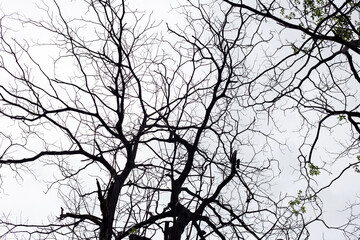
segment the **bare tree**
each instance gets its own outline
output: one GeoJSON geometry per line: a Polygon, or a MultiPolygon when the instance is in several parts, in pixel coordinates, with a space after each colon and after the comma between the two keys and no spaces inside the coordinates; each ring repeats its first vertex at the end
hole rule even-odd
{"type": "MultiPolygon", "coordinates": [[[[245,4],[241,1],[223,0],[233,7],[253,14],[257,16],[258,21],[264,21],[275,26],[273,33],[273,40],[279,43],[278,47],[267,54],[268,66],[260,70],[256,79],[267,77],[269,81],[266,86],[273,85],[274,95],[268,102],[269,111],[279,106],[275,104],[285,98],[289,100],[283,109],[287,112],[291,109],[296,109],[303,119],[302,129],[303,134],[299,131],[303,141],[299,148],[299,162],[301,174],[308,183],[305,192],[299,192],[299,196],[294,201],[290,201],[290,205],[294,206],[315,198],[330,188],[352,171],[359,172],[358,166],[360,158],[359,151],[360,130],[359,77],[360,32],[359,17],[360,1],[286,1],[276,2],[258,1],[252,5],[245,4]],[[327,175],[327,180],[317,183],[318,175],[327,175]]],[[[322,203],[317,208],[317,215],[308,223],[319,222],[327,228],[341,231],[346,239],[359,238],[359,220],[358,199],[353,199],[349,205],[349,220],[340,226],[333,226],[327,222],[323,216],[322,203]]],[[[255,94],[253,98],[263,98],[267,93],[255,94]]]]}
{"type": "MultiPolygon", "coordinates": [[[[300,3],[289,1],[265,3],[259,0],[248,6],[240,1],[211,1],[200,3],[186,1],[176,10],[184,20],[177,26],[166,25],[166,37],[159,30],[163,24],[152,20],[146,13],[134,11],[125,1],[95,0],[72,1],[65,3],[67,8],[77,3],[81,17],[75,17],[63,10],[64,2],[53,0],[52,4],[38,6],[45,14],[37,19],[15,15],[3,16],[1,27],[1,67],[3,79],[0,86],[1,117],[15,124],[20,134],[11,134],[3,131],[0,163],[1,169],[10,169],[20,176],[31,173],[31,165],[39,161],[51,169],[58,169],[49,187],[58,189],[58,195],[63,202],[58,215],[45,224],[15,222],[9,217],[0,219],[1,238],[24,237],[35,239],[164,239],[169,240],[194,239],[308,239],[311,223],[321,222],[330,228],[322,217],[322,203],[318,196],[350,169],[357,166],[356,152],[359,148],[358,62],[354,59],[359,53],[357,24],[350,19],[359,9],[359,2],[347,1],[341,5],[326,1],[300,3]],[[277,155],[289,147],[281,134],[284,128],[277,123],[280,114],[287,114],[294,110],[299,114],[301,129],[296,137],[300,139],[298,166],[293,166],[305,185],[298,195],[274,194],[272,188],[281,172],[283,159],[277,155]],[[330,129],[328,119],[339,117],[334,126],[345,120],[349,122],[350,141],[340,141],[343,147],[340,153],[328,153],[328,161],[318,162],[313,156],[323,130],[330,129]],[[45,40],[40,38],[33,42],[8,38],[7,19],[21,23],[47,35],[45,40]],[[319,187],[314,180],[320,173],[328,171],[340,158],[349,157],[353,160],[325,185],[319,187]],[[55,56],[51,64],[40,59],[36,50],[42,48],[55,56]],[[293,31],[300,37],[291,42],[287,35],[293,31]],[[311,210],[312,215],[304,215],[311,210]]],[[[353,220],[338,228],[349,238],[356,236],[356,215],[352,213],[353,220]]]]}

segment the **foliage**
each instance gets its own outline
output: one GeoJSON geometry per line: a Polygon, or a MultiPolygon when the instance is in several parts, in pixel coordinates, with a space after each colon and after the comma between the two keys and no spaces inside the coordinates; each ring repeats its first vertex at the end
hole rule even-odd
{"type": "MultiPolygon", "coordinates": [[[[353,169],[354,167],[354,171],[357,173],[360,173],[360,170],[359,165],[357,162],[355,165],[354,163],[353,169]]],[[[357,155],[357,161],[360,162],[360,155],[357,155]]]]}
{"type": "Polygon", "coordinates": [[[351,1],[345,1],[344,4],[339,7],[331,1],[325,0],[304,0],[302,1],[296,0],[294,1],[289,1],[293,4],[293,8],[287,10],[285,7],[281,7],[281,14],[289,20],[296,19],[300,20],[300,25],[306,28],[313,29],[317,32],[320,31],[331,31],[338,37],[344,40],[348,41],[356,39],[359,31],[359,22],[352,20],[352,16],[359,10],[359,2],[351,1]],[[311,19],[307,19],[309,15],[311,19]]]}
{"type": "Polygon", "coordinates": [[[319,167],[311,163],[308,164],[309,170],[310,177],[311,176],[316,176],[320,174],[320,172],[319,167]]]}
{"type": "Polygon", "coordinates": [[[303,200],[304,202],[305,197],[303,196],[303,192],[300,190],[299,189],[298,196],[293,200],[289,201],[289,205],[292,211],[295,215],[297,215],[301,213],[303,214],[306,213],[306,209],[304,205],[302,205],[303,200]]]}
{"type": "Polygon", "coordinates": [[[346,119],[346,115],[342,114],[341,113],[338,117],[339,121],[347,120],[346,119]]]}

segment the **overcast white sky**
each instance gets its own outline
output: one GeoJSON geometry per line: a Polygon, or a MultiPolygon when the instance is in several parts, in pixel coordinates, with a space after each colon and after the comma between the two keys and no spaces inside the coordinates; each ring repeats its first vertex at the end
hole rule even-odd
{"type": "MultiPolygon", "coordinates": [[[[23,176],[23,180],[19,186],[12,173],[7,176],[1,171],[1,175],[4,181],[3,191],[0,191],[0,211],[9,212],[14,216],[22,216],[22,218],[40,221],[46,219],[49,213],[56,215],[60,213],[60,202],[57,198],[57,194],[54,190],[45,195],[46,185],[43,181],[51,177],[51,173],[40,164],[34,166],[37,175],[42,177],[38,182],[33,176],[23,176]]],[[[339,211],[345,208],[346,202],[358,200],[355,197],[360,194],[358,182],[360,176],[352,172],[348,172],[341,181],[337,182],[333,188],[324,192],[323,196],[325,207],[325,216],[335,225],[343,224],[345,215],[339,211]]],[[[173,24],[181,20],[174,17],[174,13],[169,13],[171,8],[170,3],[177,5],[176,1],[162,0],[131,0],[132,4],[137,4],[139,9],[149,12],[154,11],[154,18],[173,24]]],[[[0,0],[0,8],[2,12],[7,13],[16,12],[23,13],[29,17],[37,13],[36,7],[33,5],[31,0],[0,0]]],[[[287,180],[293,176],[291,171],[285,173],[283,177],[279,179],[279,185],[274,187],[274,191],[281,191],[284,193],[296,193],[299,189],[297,183],[287,180]]],[[[320,228],[313,228],[313,233],[309,240],[317,240],[323,237],[327,240],[336,240],[343,239],[342,235],[320,228]]],[[[329,180],[325,172],[318,177],[319,185],[326,183],[329,180]]],[[[294,139],[289,136],[289,144],[296,146],[297,142],[296,133],[294,133],[294,139]]],[[[287,159],[296,159],[298,153],[294,152],[287,155],[287,159]]],[[[323,145],[334,144],[334,142],[325,142],[324,140],[323,145]]],[[[288,165],[296,164],[296,161],[289,161],[288,165]]],[[[286,118],[283,123],[286,125],[286,118]]],[[[343,127],[346,128],[346,122],[343,127]]],[[[344,165],[349,164],[346,161],[344,165]]]]}

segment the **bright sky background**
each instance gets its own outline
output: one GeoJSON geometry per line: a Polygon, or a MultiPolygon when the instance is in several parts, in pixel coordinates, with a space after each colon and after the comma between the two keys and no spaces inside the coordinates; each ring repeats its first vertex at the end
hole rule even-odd
{"type": "MultiPolygon", "coordinates": [[[[34,176],[28,175],[17,176],[15,179],[14,173],[10,172],[4,175],[4,168],[0,169],[3,180],[3,189],[0,190],[0,212],[10,213],[13,217],[18,216],[17,220],[21,220],[31,219],[32,222],[39,223],[44,220],[46,220],[49,215],[58,216],[60,212],[61,201],[57,197],[57,193],[54,189],[46,194],[47,188],[46,179],[50,180],[52,176],[52,172],[40,162],[32,167],[35,171],[34,176]]],[[[132,0],[131,4],[136,6],[137,9],[149,13],[153,12],[154,20],[168,22],[176,22],[178,19],[169,16],[175,16],[169,12],[171,8],[169,0],[155,0],[151,1],[145,0],[132,0]]],[[[17,12],[28,17],[38,17],[39,12],[35,4],[42,1],[30,0],[0,0],[0,16],[4,13],[8,14],[17,12]]],[[[12,27],[19,32],[13,34],[24,36],[33,34],[32,30],[24,29],[21,25],[17,24],[12,26],[7,25],[7,27],[12,27]]],[[[76,11],[76,9],[67,8],[66,11],[76,11]]],[[[53,1],[43,1],[51,3],[53,1]]],[[[0,128],[4,126],[4,122],[0,128]]]]}
{"type": "MultiPolygon", "coordinates": [[[[36,164],[33,168],[36,169],[35,175],[41,176],[41,180],[37,181],[33,176],[23,176],[23,181],[18,184],[12,173],[8,176],[1,172],[2,177],[4,181],[3,190],[0,190],[0,211],[8,212],[15,216],[20,216],[20,212],[23,219],[31,218],[31,220],[42,221],[50,214],[59,215],[61,203],[57,198],[57,193],[53,190],[47,194],[43,194],[46,189],[46,184],[43,183],[44,179],[51,178],[51,171],[40,164],[36,164]]],[[[360,193],[358,186],[359,175],[352,173],[347,173],[343,180],[339,181],[333,188],[324,192],[323,196],[326,214],[334,225],[339,224],[344,220],[344,214],[338,211],[344,209],[346,202],[358,200],[354,197],[360,193]]],[[[174,17],[174,13],[169,13],[171,8],[169,3],[177,4],[177,1],[161,0],[131,0],[132,4],[138,5],[139,10],[144,10],[148,12],[154,11],[154,19],[162,20],[171,24],[175,24],[182,19],[174,17]]],[[[29,17],[38,12],[30,0],[0,0],[0,11],[7,13],[16,12],[23,13],[29,17]]],[[[279,181],[279,185],[274,187],[274,191],[288,192],[294,194],[300,189],[293,182],[287,180],[293,175],[289,170],[279,181]]],[[[322,232],[321,228],[314,229],[310,240],[318,240],[322,238],[322,232]]],[[[326,240],[337,240],[342,239],[342,236],[327,232],[324,236],[326,240]]],[[[288,159],[296,159],[298,152],[288,153],[288,159]]],[[[298,140],[290,138],[289,142],[295,146],[298,140]]],[[[326,180],[321,179],[326,177],[326,173],[319,177],[319,183],[326,180]]],[[[289,167],[297,161],[289,162],[289,167]]],[[[286,125],[286,117],[283,124],[286,125]]]]}

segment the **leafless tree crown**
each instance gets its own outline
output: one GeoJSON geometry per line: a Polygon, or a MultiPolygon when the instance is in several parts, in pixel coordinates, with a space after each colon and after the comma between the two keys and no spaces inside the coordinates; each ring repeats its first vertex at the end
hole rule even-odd
{"type": "Polygon", "coordinates": [[[181,1],[171,12],[179,19],[178,24],[156,20],[155,16],[134,8],[130,0],[90,0],[62,1],[37,1],[38,16],[27,17],[25,13],[3,14],[0,24],[0,120],[3,124],[0,134],[0,195],[8,188],[5,175],[14,176],[19,182],[25,176],[36,173],[38,168],[47,169],[47,191],[55,191],[62,203],[46,222],[22,221],[0,208],[4,212],[0,219],[0,239],[134,239],[160,239],[169,240],[192,239],[309,239],[316,226],[341,233],[345,240],[358,238],[360,233],[358,199],[344,205],[348,218],[342,225],[332,226],[325,217],[326,191],[359,172],[360,108],[359,68],[360,40],[358,15],[360,4],[358,0],[335,1],[325,0],[243,1],[239,0],[181,1]],[[294,185],[291,189],[280,186],[290,183],[294,185]],[[20,25],[23,32],[14,31],[20,25]]]}

